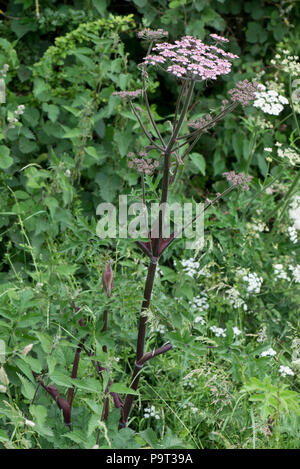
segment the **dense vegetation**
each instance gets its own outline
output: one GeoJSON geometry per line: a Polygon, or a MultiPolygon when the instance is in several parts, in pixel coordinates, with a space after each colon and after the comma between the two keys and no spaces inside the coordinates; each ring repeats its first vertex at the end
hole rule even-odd
{"type": "MultiPolygon", "coordinates": [[[[299,328],[300,292],[300,177],[299,124],[300,102],[300,74],[299,1],[171,0],[118,2],[106,0],[11,0],[0,3],[0,430],[0,447],[8,448],[128,448],[299,448],[300,429],[299,394],[300,344],[299,328]],[[100,239],[97,235],[97,206],[102,202],[118,203],[119,194],[126,194],[131,202],[142,200],[141,174],[128,166],[128,153],[142,151],[148,143],[128,104],[112,93],[139,89],[143,87],[140,64],[146,55],[148,44],[136,34],[144,28],[168,30],[170,43],[188,34],[206,41],[210,34],[219,34],[229,39],[228,51],[241,57],[233,62],[231,73],[214,80],[196,83],[189,119],[198,120],[214,112],[239,80],[254,80],[265,86],[256,102],[236,109],[202,135],[178,171],[169,202],[205,202],[228,188],[223,172],[249,173],[252,177],[248,192],[236,188],[205,211],[205,245],[197,251],[186,250],[184,240],[175,240],[160,258],[150,307],[145,311],[147,321],[146,352],[171,342],[173,349],[148,361],[143,368],[127,427],[119,430],[120,411],[114,399],[128,395],[135,358],[138,319],[143,296],[148,259],[132,239],[100,239]],[[72,394],[72,426],[67,424],[55,391],[66,399],[72,394]],[[111,263],[114,280],[111,296],[102,285],[102,273],[111,263]],[[72,373],[79,346],[82,351],[76,376],[72,373]],[[102,326],[107,313],[108,326],[102,326]]],[[[148,94],[151,110],[161,134],[168,135],[181,80],[149,66],[148,94]]],[[[149,202],[159,195],[162,173],[145,176],[145,185],[149,202]]],[[[140,116],[146,115],[146,104],[139,98],[140,116]]]]}

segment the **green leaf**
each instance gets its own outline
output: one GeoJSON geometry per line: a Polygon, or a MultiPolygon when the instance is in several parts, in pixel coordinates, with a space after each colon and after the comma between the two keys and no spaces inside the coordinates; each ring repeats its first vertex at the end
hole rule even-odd
{"type": "Polygon", "coordinates": [[[19,141],[19,149],[22,153],[27,154],[35,152],[38,148],[38,145],[34,142],[30,140],[23,136],[22,136],[19,141]]]}
{"type": "Polygon", "coordinates": [[[60,275],[70,277],[68,276],[74,275],[74,274],[78,268],[78,266],[77,265],[59,264],[61,265],[56,265],[55,269],[56,273],[60,275]]]}
{"type": "Polygon", "coordinates": [[[71,139],[76,138],[78,138],[82,137],[82,131],[78,128],[71,129],[64,126],[62,126],[65,131],[63,138],[71,139]]]}
{"type": "Polygon", "coordinates": [[[190,156],[190,158],[193,164],[202,174],[203,175],[205,175],[205,171],[206,163],[204,158],[203,155],[196,153],[191,153],[190,156]]]}
{"type": "Polygon", "coordinates": [[[110,388],[110,392],[115,392],[121,394],[127,394],[138,395],[138,392],[133,390],[130,388],[121,383],[113,383],[111,387],[110,388]]]}
{"type": "Polygon", "coordinates": [[[133,0],[136,5],[141,8],[145,7],[147,4],[147,0],[133,0]]]}
{"type": "Polygon", "coordinates": [[[43,111],[47,113],[49,118],[53,123],[56,122],[57,119],[59,115],[60,111],[58,106],[51,104],[43,103],[42,106],[43,111]]]}
{"type": "Polygon", "coordinates": [[[48,334],[37,331],[34,331],[34,333],[37,337],[39,339],[41,346],[45,353],[49,354],[52,350],[52,346],[53,342],[52,338],[48,334]]]}
{"type": "Polygon", "coordinates": [[[108,3],[108,1],[106,0],[92,0],[94,6],[98,12],[101,16],[105,16],[106,10],[108,3]]]}
{"type": "Polygon", "coordinates": [[[25,377],[18,373],[17,374],[22,383],[21,390],[24,397],[30,400],[32,400],[35,393],[35,386],[31,383],[25,377]]]}
{"type": "Polygon", "coordinates": [[[67,376],[61,372],[57,371],[56,372],[50,375],[50,378],[56,385],[69,387],[73,385],[73,380],[68,376],[67,376]]]}
{"type": "Polygon", "coordinates": [[[13,158],[10,157],[10,152],[9,148],[3,145],[0,145],[0,168],[3,169],[8,169],[13,163],[13,158]]]}
{"type": "Polygon", "coordinates": [[[51,97],[49,85],[42,79],[38,77],[34,79],[34,84],[33,93],[36,98],[40,101],[49,101],[51,97]]]}

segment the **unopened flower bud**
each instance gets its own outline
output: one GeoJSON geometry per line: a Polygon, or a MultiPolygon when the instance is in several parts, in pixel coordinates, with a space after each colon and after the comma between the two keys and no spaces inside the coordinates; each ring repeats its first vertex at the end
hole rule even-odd
{"type": "Polygon", "coordinates": [[[25,425],[27,425],[31,427],[34,427],[35,425],[36,424],[32,421],[27,419],[25,419],[25,425]]]}
{"type": "Polygon", "coordinates": [[[8,386],[9,384],[9,380],[7,375],[3,367],[1,367],[0,370],[0,381],[4,386],[8,386]]]}
{"type": "Polygon", "coordinates": [[[31,350],[33,346],[33,344],[28,344],[30,345],[25,346],[22,351],[21,350],[22,355],[26,356],[31,350]]]}
{"type": "Polygon", "coordinates": [[[106,266],[102,275],[102,283],[106,294],[108,298],[110,298],[112,290],[113,284],[113,273],[111,267],[111,262],[108,262],[110,263],[106,266]]]}

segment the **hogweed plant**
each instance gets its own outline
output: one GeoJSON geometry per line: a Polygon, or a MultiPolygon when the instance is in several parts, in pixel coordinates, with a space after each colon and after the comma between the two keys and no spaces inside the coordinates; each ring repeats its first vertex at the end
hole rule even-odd
{"type": "MultiPolygon", "coordinates": [[[[209,112],[205,117],[189,120],[190,111],[193,107],[194,88],[197,82],[213,81],[230,73],[233,61],[239,57],[225,50],[228,39],[214,34],[210,35],[212,43],[209,45],[192,36],[185,36],[173,43],[160,42],[169,34],[162,30],[153,31],[146,29],[138,33],[138,37],[148,42],[149,46],[147,53],[140,65],[143,87],[139,90],[114,92],[115,95],[128,102],[148,142],[144,149],[138,153],[131,151],[128,155],[128,167],[139,172],[144,205],[147,205],[147,191],[145,185],[145,177],[156,175],[161,184],[158,197],[159,211],[157,218],[144,238],[147,241],[135,240],[137,245],[148,259],[148,267],[140,313],[137,337],[136,354],[130,385],[133,394],[128,392],[123,403],[119,394],[110,391],[113,380],[109,379],[105,391],[106,395],[101,418],[103,421],[107,418],[109,410],[109,394],[112,398],[115,407],[120,409],[121,413],[119,428],[126,427],[144,364],[151,359],[172,349],[173,345],[168,343],[150,352],[145,352],[147,313],[150,307],[155,277],[159,260],[164,252],[174,241],[178,234],[175,229],[168,237],[164,237],[164,225],[169,194],[180,175],[179,169],[183,166],[188,156],[203,134],[213,127],[229,113],[234,111],[239,105],[245,106],[255,99],[257,84],[247,80],[239,81],[234,88],[229,91],[229,98],[221,103],[219,112],[209,112]],[[180,83],[180,91],[174,109],[173,121],[168,121],[170,131],[166,136],[161,133],[150,107],[147,91],[149,80],[148,67],[154,67],[171,75],[180,83]],[[149,122],[143,122],[142,109],[133,102],[139,97],[143,98],[149,122]],[[182,130],[189,127],[189,131],[182,130]]],[[[252,176],[231,171],[223,174],[230,185],[223,193],[217,193],[213,200],[207,199],[202,208],[202,213],[237,186],[246,191],[252,176]]],[[[70,388],[67,400],[63,399],[54,387],[45,385],[42,378],[37,378],[42,386],[56,401],[64,416],[65,423],[71,427],[71,412],[74,393],[74,387],[70,388]]],[[[113,273],[110,264],[105,267],[102,278],[103,287],[108,298],[113,294],[113,273]]],[[[76,350],[71,377],[76,379],[80,355],[83,350],[92,356],[91,352],[85,349],[83,339],[76,350]]],[[[103,332],[108,329],[109,302],[103,316],[103,332]]],[[[93,361],[98,373],[109,371],[98,362],[93,361]]],[[[196,221],[199,213],[192,220],[190,224],[196,221]]],[[[83,318],[79,322],[80,326],[84,324],[83,318]]],[[[101,348],[106,353],[106,345],[101,348]]]]}

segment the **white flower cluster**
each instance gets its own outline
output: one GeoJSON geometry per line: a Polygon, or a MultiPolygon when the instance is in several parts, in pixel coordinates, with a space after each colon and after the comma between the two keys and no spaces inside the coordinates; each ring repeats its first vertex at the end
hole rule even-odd
{"type": "Polygon", "coordinates": [[[189,302],[189,303],[192,308],[192,309],[196,310],[196,309],[201,311],[209,309],[208,295],[204,292],[202,292],[200,296],[194,297],[192,302],[189,302]]]}
{"type": "Polygon", "coordinates": [[[243,308],[244,311],[247,311],[248,308],[246,303],[245,302],[241,297],[239,292],[236,288],[232,288],[228,290],[227,290],[226,294],[228,302],[234,307],[232,308],[236,309],[240,307],[243,308]]]}
{"type": "Polygon", "coordinates": [[[187,376],[183,378],[183,387],[185,387],[193,389],[196,387],[197,383],[197,379],[194,377],[187,375],[187,376]]]}
{"type": "Polygon", "coordinates": [[[266,357],[270,356],[271,357],[276,355],[277,353],[274,349],[270,347],[270,348],[262,352],[260,356],[262,357],[266,357]]]}
{"type": "Polygon", "coordinates": [[[151,325],[150,329],[151,333],[156,333],[163,334],[165,333],[167,329],[165,328],[167,327],[161,324],[154,324],[156,325],[151,325]]]}
{"type": "Polygon", "coordinates": [[[188,276],[193,277],[199,274],[200,264],[200,263],[192,258],[184,260],[181,260],[181,263],[184,271],[188,276]]]}
{"type": "Polygon", "coordinates": [[[259,91],[256,91],[255,94],[256,99],[254,101],[253,105],[261,110],[265,113],[273,115],[278,115],[283,109],[283,105],[289,103],[287,99],[283,96],[278,94],[278,92],[274,90],[270,90],[266,91],[266,87],[263,85],[259,85],[259,91]]]}
{"type": "Polygon", "coordinates": [[[191,402],[187,401],[189,402],[180,403],[179,406],[183,409],[190,409],[192,413],[196,413],[198,412],[198,408],[194,406],[191,402]]]}
{"type": "Polygon", "coordinates": [[[295,164],[300,164],[300,155],[293,149],[289,147],[284,149],[280,148],[282,147],[282,145],[279,141],[274,144],[278,147],[277,151],[277,155],[281,158],[287,159],[289,163],[293,166],[297,165],[295,164]]]}
{"type": "Polygon", "coordinates": [[[194,322],[195,324],[200,323],[200,325],[205,325],[206,323],[205,318],[204,320],[203,316],[196,316],[196,319],[195,317],[194,322]]]}
{"type": "Polygon", "coordinates": [[[242,331],[237,328],[238,327],[233,327],[233,332],[235,337],[239,336],[241,333],[242,335],[242,331]]]}
{"type": "Polygon", "coordinates": [[[276,264],[272,267],[274,267],[274,273],[276,281],[278,279],[290,280],[290,278],[284,269],[283,265],[281,264],[276,264]]]}
{"type": "Polygon", "coordinates": [[[300,75],[300,67],[299,56],[287,55],[290,54],[288,50],[283,50],[284,57],[279,54],[275,54],[275,58],[270,61],[272,65],[280,65],[283,71],[292,75],[296,77],[300,75]]]}
{"type": "Polygon", "coordinates": [[[297,230],[296,230],[295,226],[290,226],[292,227],[288,227],[288,232],[290,240],[293,244],[296,244],[298,240],[297,230]]]}
{"type": "Polygon", "coordinates": [[[290,264],[289,269],[292,273],[293,279],[295,282],[296,283],[300,283],[300,265],[298,265],[295,267],[291,265],[290,264]]]}
{"type": "Polygon", "coordinates": [[[281,365],[279,368],[279,373],[284,377],[288,376],[286,375],[294,376],[294,372],[287,366],[285,366],[281,365]]]}
{"type": "Polygon", "coordinates": [[[23,114],[25,109],[25,106],[23,105],[19,105],[17,109],[14,111],[13,116],[8,116],[7,118],[8,124],[9,122],[8,128],[11,129],[15,128],[15,125],[18,121],[19,116],[23,114]]]}
{"type": "Polygon", "coordinates": [[[226,329],[220,328],[216,326],[211,326],[210,329],[215,335],[217,337],[226,337],[226,329]]]}
{"type": "Polygon", "coordinates": [[[293,221],[293,227],[294,225],[295,229],[300,230],[300,197],[299,195],[295,195],[297,196],[294,196],[291,202],[289,210],[289,216],[293,221]]]}
{"type": "Polygon", "coordinates": [[[145,408],[144,411],[144,418],[147,419],[151,417],[153,417],[158,420],[160,417],[157,411],[156,410],[154,405],[152,405],[148,408],[145,408]]]}
{"type": "Polygon", "coordinates": [[[259,293],[261,289],[261,286],[263,282],[263,278],[258,276],[256,273],[251,273],[250,271],[250,273],[243,276],[243,280],[248,283],[247,288],[247,292],[250,293],[259,293]]]}
{"type": "Polygon", "coordinates": [[[260,331],[259,330],[257,341],[258,343],[262,343],[266,341],[267,339],[267,335],[266,326],[264,325],[260,331]]]}
{"type": "Polygon", "coordinates": [[[8,70],[9,70],[9,66],[8,64],[4,64],[1,70],[0,71],[0,77],[5,78],[8,70]]]}

